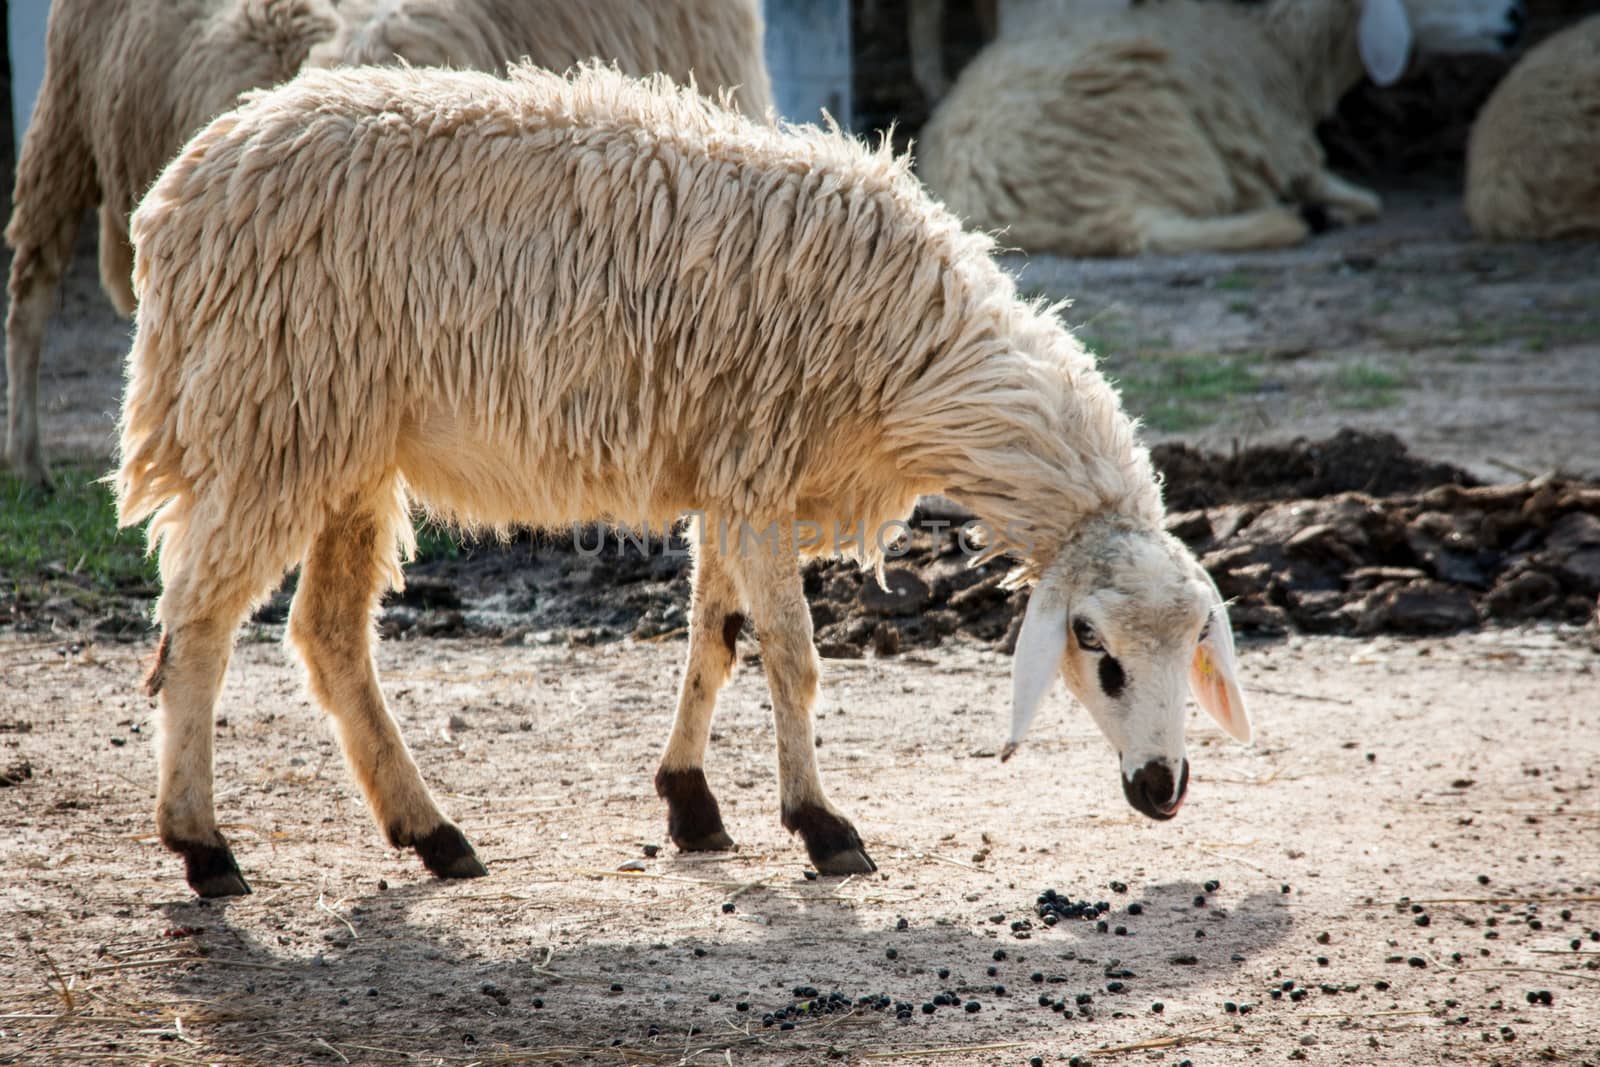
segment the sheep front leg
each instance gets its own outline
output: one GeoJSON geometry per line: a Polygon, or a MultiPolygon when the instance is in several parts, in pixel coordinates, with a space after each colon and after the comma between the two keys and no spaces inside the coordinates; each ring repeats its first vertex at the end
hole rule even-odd
{"type": "Polygon", "coordinates": [[[771,692],[776,729],[782,826],[802,837],[813,865],[821,873],[833,875],[868,873],[876,869],[851,822],[831,804],[824,793],[817,770],[811,716],[820,674],[811,621],[791,536],[784,536],[775,550],[745,542],[738,560],[739,583],[751,608],[771,692]]]}
{"type": "Polygon", "coordinates": [[[682,851],[722,851],[736,847],[723,826],[719,806],[706,781],[703,766],[717,694],[731,674],[735,661],[737,637],[745,622],[736,590],[705,537],[690,533],[695,553],[688,657],[673,729],[654,780],[657,792],[668,804],[668,835],[682,851]]]}
{"type": "Polygon", "coordinates": [[[1377,218],[1381,214],[1382,200],[1376,193],[1340,178],[1325,169],[1313,175],[1307,184],[1303,194],[1306,201],[1323,206],[1335,222],[1345,225],[1377,218]]]}

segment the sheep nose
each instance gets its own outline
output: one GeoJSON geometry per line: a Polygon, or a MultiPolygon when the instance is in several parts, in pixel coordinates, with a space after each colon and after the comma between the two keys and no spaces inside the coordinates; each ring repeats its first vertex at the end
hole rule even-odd
{"type": "Polygon", "coordinates": [[[1132,776],[1123,778],[1123,787],[1126,798],[1132,807],[1151,818],[1162,821],[1172,818],[1179,810],[1186,794],[1189,772],[1188,759],[1182,759],[1176,789],[1171,765],[1164,759],[1152,759],[1139,768],[1132,776]]]}

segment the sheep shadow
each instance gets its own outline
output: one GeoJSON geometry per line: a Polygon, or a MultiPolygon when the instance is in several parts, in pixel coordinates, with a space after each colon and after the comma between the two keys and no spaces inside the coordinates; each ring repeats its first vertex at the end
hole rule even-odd
{"type": "Polygon", "coordinates": [[[681,920],[681,903],[653,900],[643,879],[621,907],[553,910],[529,894],[528,915],[508,918],[503,904],[486,917],[473,914],[480,888],[422,880],[342,902],[337,916],[322,915],[320,943],[298,923],[263,924],[251,901],[172,903],[162,909],[175,928],[192,929],[203,959],[168,978],[174,1000],[227,1008],[194,1016],[218,1045],[262,1062],[522,1062],[530,1057],[568,1062],[672,1061],[729,1053],[747,1062],[825,1062],[853,1052],[1033,1039],[1045,1046],[1086,1050],[1104,1042],[1103,1022],[1137,1015],[1159,1024],[1153,1003],[1203,985],[1230,988],[1243,964],[1283,940],[1293,921],[1277,894],[1253,894],[1229,906],[1193,906],[1204,887],[1182,881],[1155,885],[1136,896],[1116,896],[1103,933],[1094,919],[1044,927],[1033,913],[1033,894],[1019,893],[1015,917],[1033,916],[1026,938],[985,918],[905,922],[841,904],[838,881],[797,879],[743,891],[729,916],[720,902],[706,902],[705,935],[649,937],[649,923],[667,913],[681,920]]]}

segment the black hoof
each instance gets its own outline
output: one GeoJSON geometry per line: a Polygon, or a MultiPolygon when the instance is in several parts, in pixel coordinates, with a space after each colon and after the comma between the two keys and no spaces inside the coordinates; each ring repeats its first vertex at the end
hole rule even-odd
{"type": "Polygon", "coordinates": [[[217,844],[180,843],[170,846],[184,857],[187,883],[199,897],[208,898],[247,895],[253,891],[244,879],[228,846],[220,838],[217,844]]]}
{"type": "Polygon", "coordinates": [[[710,790],[701,768],[671,771],[659,770],[655,779],[657,792],[669,804],[668,835],[675,845],[682,851],[726,851],[735,848],[735,843],[725,831],[716,799],[710,790]]]}
{"type": "Polygon", "coordinates": [[[409,842],[430,872],[441,878],[460,879],[484,877],[488,874],[487,868],[478,858],[472,846],[461,830],[452,823],[444,822],[427,834],[409,842]]]}
{"type": "Polygon", "coordinates": [[[852,824],[842,817],[816,805],[808,805],[782,814],[782,822],[785,828],[801,836],[813,865],[819,873],[829,875],[867,874],[877,870],[852,824]]]}

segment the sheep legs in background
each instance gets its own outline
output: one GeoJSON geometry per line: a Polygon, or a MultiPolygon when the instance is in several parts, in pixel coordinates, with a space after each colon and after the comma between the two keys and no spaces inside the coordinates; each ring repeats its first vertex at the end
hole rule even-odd
{"type": "MultiPolygon", "coordinates": [[[[820,673],[812,625],[792,536],[785,533],[774,550],[746,542],[738,558],[736,579],[751,607],[771,694],[776,728],[782,825],[802,837],[813,865],[823,874],[840,875],[867,873],[876,870],[852,824],[826,799],[817,770],[811,715],[820,673]]],[[[792,532],[794,525],[790,518],[781,527],[792,532]]]]}
{"type": "Polygon", "coordinates": [[[1307,202],[1325,207],[1331,221],[1341,226],[1376,219],[1382,211],[1382,200],[1376,193],[1347,181],[1326,170],[1316,173],[1299,192],[1307,202]]]}
{"type": "Polygon", "coordinates": [[[288,636],[307,666],[312,691],[334,721],[341,748],[386,839],[396,848],[412,847],[430,871],[442,878],[480,877],[488,873],[462,831],[442,813],[428,789],[383,699],[373,659],[372,616],[384,586],[385,562],[393,562],[397,531],[410,521],[390,490],[369,498],[335,517],[316,539],[303,568],[289,619],[288,636]],[[386,502],[374,509],[371,500],[386,502]]]}
{"type": "Polygon", "coordinates": [[[744,622],[737,593],[712,546],[705,542],[700,526],[688,532],[695,551],[688,657],[674,725],[655,779],[657,792],[668,804],[668,833],[675,846],[685,851],[718,851],[732,849],[735,844],[724,828],[719,807],[706,781],[703,766],[717,694],[731,674],[735,663],[737,638],[744,622]]]}
{"type": "Polygon", "coordinates": [[[1304,218],[1292,207],[1274,206],[1221,217],[1197,218],[1168,213],[1152,213],[1144,219],[1142,251],[1169,254],[1197,251],[1239,251],[1290,246],[1304,241],[1312,231],[1304,218]]]}

